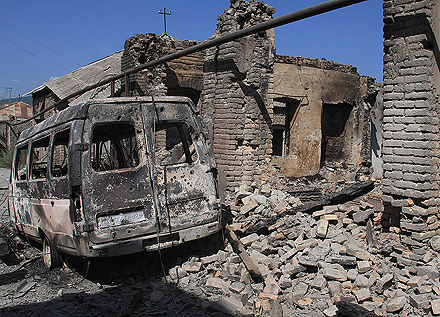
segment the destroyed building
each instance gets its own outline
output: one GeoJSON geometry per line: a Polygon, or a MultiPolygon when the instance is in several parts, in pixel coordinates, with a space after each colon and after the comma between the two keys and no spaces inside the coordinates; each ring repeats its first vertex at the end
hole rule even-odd
{"type": "MultiPolygon", "coordinates": [[[[124,96],[128,90],[130,95],[157,95],[186,96],[191,98],[206,120],[213,140],[216,159],[220,169],[222,184],[230,194],[238,186],[259,181],[269,166],[273,166],[287,177],[297,177],[317,175],[324,166],[331,166],[322,175],[333,182],[342,178],[352,181],[359,178],[363,173],[370,175],[370,137],[371,131],[370,112],[374,105],[378,89],[372,78],[359,75],[355,67],[325,60],[276,55],[274,31],[269,30],[177,59],[159,66],[129,75],[127,90],[124,78],[117,83],[112,95],[124,96]]],[[[83,67],[72,73],[48,82],[32,91],[35,113],[45,109],[66,96],[70,92],[84,87],[119,72],[123,72],[177,51],[196,45],[197,41],[180,41],[166,34],[157,35],[149,33],[136,35],[126,40],[123,52],[119,52],[83,67]]],[[[275,11],[273,7],[258,1],[231,1],[231,7],[218,17],[217,29],[213,38],[271,19],[275,11]]],[[[75,101],[80,101],[86,98],[108,97],[111,93],[110,84],[84,94],[75,101]]],[[[379,128],[381,121],[375,123],[379,128]]]]}
{"type": "MultiPolygon", "coordinates": [[[[161,95],[178,96],[184,96],[188,97],[193,101],[195,105],[198,105],[203,87],[203,68],[204,52],[198,52],[158,66],[153,69],[149,69],[130,75],[129,90],[131,95],[135,96],[150,95],[157,96],[161,95]]],[[[195,41],[181,41],[173,38],[165,33],[158,36],[152,33],[146,34],[138,34],[126,40],[121,64],[121,71],[123,72],[177,51],[182,50],[199,43],[195,41]]]]}
{"type": "MultiPolygon", "coordinates": [[[[130,76],[130,90],[132,95],[182,95],[190,97],[204,116],[213,139],[216,159],[221,171],[223,185],[229,193],[242,184],[258,182],[269,166],[275,165],[287,177],[297,177],[315,175],[327,164],[333,167],[325,176],[333,181],[343,178],[354,180],[363,173],[370,174],[370,111],[373,107],[378,90],[372,78],[360,76],[355,67],[330,61],[298,57],[276,55],[274,32],[270,30],[209,49],[205,54],[197,53],[130,76]]],[[[138,34],[126,41],[122,63],[123,71],[196,44],[194,41],[179,41],[167,35],[138,34]]],[[[217,29],[213,38],[271,19],[275,9],[261,2],[231,1],[231,7],[218,17],[217,29]]]]}
{"type": "MultiPolygon", "coordinates": [[[[439,200],[438,161],[439,135],[438,110],[439,61],[438,36],[439,7],[432,0],[398,1],[384,0],[384,88],[382,92],[372,78],[360,76],[353,66],[339,64],[332,61],[276,55],[273,31],[267,31],[210,49],[206,54],[198,53],[134,75],[122,81],[116,94],[124,97],[126,85],[131,95],[184,95],[192,99],[207,121],[214,144],[216,158],[224,176],[224,183],[230,192],[240,185],[256,184],[251,192],[242,193],[241,202],[255,198],[271,218],[263,234],[255,230],[256,213],[244,212],[234,219],[233,230],[244,235],[241,240],[257,264],[264,268],[265,281],[245,289],[250,280],[243,280],[243,270],[230,248],[197,260],[191,259],[170,269],[169,275],[203,293],[212,289],[225,298],[228,306],[236,307],[251,306],[270,315],[277,307],[297,309],[317,308],[314,312],[334,316],[341,298],[357,303],[377,315],[397,314],[406,315],[440,315],[439,253],[440,249],[438,208],[439,200]],[[381,177],[383,157],[383,187],[377,181],[375,189],[364,196],[344,203],[334,203],[312,212],[308,206],[305,213],[298,209],[302,203],[275,187],[259,186],[267,177],[266,173],[275,169],[290,178],[318,175],[333,183],[363,179],[363,175],[381,177]],[[279,193],[290,203],[289,214],[276,211],[277,206],[270,201],[279,193]],[[182,269],[188,275],[179,280],[182,269]]],[[[197,43],[190,41],[179,41],[167,35],[139,34],[126,41],[125,49],[119,60],[123,71],[197,43]]],[[[273,13],[272,7],[256,1],[233,1],[230,8],[220,16],[216,36],[270,19],[273,13]]]]}

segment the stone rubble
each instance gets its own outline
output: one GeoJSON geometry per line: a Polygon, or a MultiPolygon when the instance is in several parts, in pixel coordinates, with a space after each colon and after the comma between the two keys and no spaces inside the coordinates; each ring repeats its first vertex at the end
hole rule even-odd
{"type": "MultiPolygon", "coordinates": [[[[120,271],[116,270],[111,272],[125,282],[117,286],[94,284],[85,279],[89,288],[95,292],[95,299],[86,300],[88,294],[81,295],[67,285],[53,289],[47,296],[55,296],[60,299],[47,306],[70,305],[69,298],[83,298],[81,309],[103,310],[103,303],[94,308],[97,299],[105,299],[105,305],[114,305],[118,311],[128,311],[146,313],[163,313],[175,310],[174,297],[182,310],[195,316],[227,314],[238,316],[345,316],[342,311],[350,312],[348,316],[440,316],[440,292],[439,255],[436,250],[406,254],[408,250],[399,239],[397,227],[387,231],[381,226],[382,209],[378,201],[380,186],[365,195],[343,203],[324,206],[307,211],[288,213],[292,209],[303,204],[299,199],[267,184],[259,187],[242,186],[237,191],[231,206],[230,226],[239,238],[251,260],[258,268],[263,278],[256,282],[229,243],[208,252],[199,247],[194,247],[189,256],[173,257],[173,262],[166,266],[168,286],[164,282],[164,278],[159,273],[145,280],[137,275],[137,270],[151,266],[144,258],[120,271]],[[276,219],[271,225],[258,231],[246,234],[246,228],[257,219],[268,217],[276,219]],[[240,211],[247,203],[257,206],[244,214],[240,211]],[[282,203],[287,212],[277,214],[273,211],[282,203]],[[369,216],[361,221],[356,221],[360,211],[369,216]],[[415,266],[406,260],[412,258],[423,264],[415,266]],[[124,305],[114,301],[115,297],[120,298],[124,305]],[[106,294],[114,289],[114,298],[106,294]],[[192,298],[189,303],[184,298],[192,298]]],[[[27,301],[32,294],[47,288],[42,279],[32,274],[25,279],[31,287],[28,292],[16,293],[15,289],[0,290],[7,295],[8,306],[20,301],[27,301]]],[[[17,237],[1,235],[15,251],[20,241],[17,237]]],[[[53,273],[66,274],[71,270],[67,267],[53,273]]],[[[429,238],[433,245],[440,243],[436,237],[429,238]]],[[[13,311],[12,307],[2,309],[9,313],[13,311]]],[[[28,307],[29,311],[37,309],[35,305],[28,307]]]]}
{"type": "MultiPolygon", "coordinates": [[[[311,213],[299,212],[282,216],[262,234],[254,233],[241,237],[241,241],[264,277],[264,283],[254,283],[244,265],[228,245],[216,255],[199,258],[203,268],[198,272],[187,272],[193,274],[194,288],[201,288],[208,297],[228,299],[234,302],[234,310],[252,311],[256,315],[270,314],[277,309],[283,313],[278,316],[292,316],[300,312],[316,316],[336,316],[340,305],[358,305],[364,315],[388,316],[399,314],[403,316],[440,315],[440,284],[438,270],[440,258],[438,254],[430,254],[422,267],[417,268],[405,265],[397,259],[400,242],[394,233],[384,231],[380,224],[381,208],[376,204],[377,186],[374,191],[354,200],[342,204],[326,206],[311,213]],[[366,234],[368,223],[370,223],[369,243],[366,234]]],[[[260,189],[242,186],[237,192],[231,208],[234,217],[231,225],[237,234],[245,232],[241,226],[254,217],[276,216],[277,207],[282,203],[286,209],[301,205],[301,201],[281,191],[264,186],[260,189]]]]}

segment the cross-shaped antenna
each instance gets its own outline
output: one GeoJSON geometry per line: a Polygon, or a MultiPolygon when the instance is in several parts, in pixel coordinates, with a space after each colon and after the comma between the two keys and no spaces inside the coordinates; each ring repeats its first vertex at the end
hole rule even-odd
{"type": "Polygon", "coordinates": [[[163,14],[164,18],[164,29],[165,34],[167,33],[166,26],[166,15],[171,15],[171,11],[167,12],[165,7],[162,13],[161,9],[160,11],[159,9],[159,14],[163,14]]]}

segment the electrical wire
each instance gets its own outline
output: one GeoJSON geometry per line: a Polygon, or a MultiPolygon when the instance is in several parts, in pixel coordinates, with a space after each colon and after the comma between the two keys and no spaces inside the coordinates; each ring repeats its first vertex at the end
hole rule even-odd
{"type": "Polygon", "coordinates": [[[0,39],[1,38],[6,41],[20,49],[32,55],[33,56],[38,58],[52,65],[64,70],[68,72],[71,72],[65,68],[64,68],[49,61],[37,55],[22,47],[16,44],[11,41],[0,35],[0,39]]]}
{"type": "Polygon", "coordinates": [[[90,263],[91,262],[90,259],[87,259],[87,266],[86,271],[84,275],[79,282],[76,282],[73,284],[77,285],[81,284],[87,277],[88,273],[89,273],[90,263]]]}
{"type": "MultiPolygon", "coordinates": [[[[106,86],[100,86],[95,88],[95,89],[90,96],[89,99],[93,99],[98,93],[106,89],[111,83],[106,86]],[[98,90],[99,88],[99,92],[98,90]]],[[[109,74],[107,74],[100,79],[98,83],[99,85],[105,78],[110,77],[116,75],[113,73],[109,74]]]]}
{"type": "Polygon", "coordinates": [[[3,20],[1,18],[0,21],[2,22],[17,32],[28,38],[36,43],[50,51],[63,58],[75,64],[80,67],[83,67],[80,64],[57,52],[50,48],[38,41],[24,33],[14,27],[3,20]]]}
{"type": "Polygon", "coordinates": [[[54,53],[68,61],[77,65],[80,67],[81,67],[81,65],[67,57],[59,53],[54,51],[54,50],[33,38],[17,29],[8,23],[0,19],[0,21],[7,25],[8,26],[12,29],[16,31],[22,35],[27,37],[29,39],[40,45],[46,49],[54,53]]]}

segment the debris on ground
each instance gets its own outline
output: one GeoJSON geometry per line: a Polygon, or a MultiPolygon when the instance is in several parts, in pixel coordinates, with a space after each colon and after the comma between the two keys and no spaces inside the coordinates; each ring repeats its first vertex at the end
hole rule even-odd
{"type": "Polygon", "coordinates": [[[396,261],[396,251],[399,247],[398,235],[381,227],[382,208],[379,182],[371,189],[371,183],[364,182],[353,190],[344,184],[339,192],[320,196],[319,201],[333,199],[337,193],[339,203],[321,204],[313,200],[301,199],[289,193],[287,187],[282,190],[276,189],[269,184],[238,188],[225,217],[229,222],[224,233],[230,239],[223,241],[220,234],[162,251],[162,261],[157,252],[137,254],[123,257],[86,260],[65,258],[66,264],[63,268],[48,271],[44,266],[38,246],[21,239],[14,233],[11,224],[3,222],[0,227],[0,238],[7,243],[10,254],[2,257],[0,287],[0,314],[11,316],[27,314],[49,315],[54,311],[61,315],[83,315],[98,316],[116,313],[121,316],[172,315],[204,316],[208,315],[261,316],[427,316],[440,314],[439,254],[414,254],[426,265],[416,268],[409,268],[396,261]]]}

